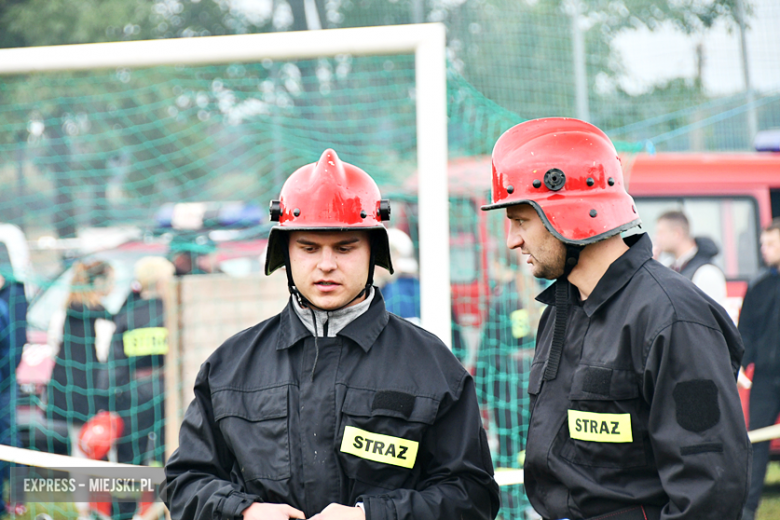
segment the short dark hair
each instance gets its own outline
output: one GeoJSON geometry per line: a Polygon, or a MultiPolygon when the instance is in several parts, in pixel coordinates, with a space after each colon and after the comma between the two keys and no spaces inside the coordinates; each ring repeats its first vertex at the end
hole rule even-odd
{"type": "Polygon", "coordinates": [[[677,210],[672,210],[664,213],[658,217],[657,221],[664,220],[668,221],[675,224],[681,228],[684,232],[686,236],[690,236],[690,226],[689,221],[685,214],[681,211],[677,210]]]}
{"type": "Polygon", "coordinates": [[[776,230],[780,231],[780,217],[775,217],[770,223],[764,230],[764,232],[769,232],[775,230],[776,230]]]}

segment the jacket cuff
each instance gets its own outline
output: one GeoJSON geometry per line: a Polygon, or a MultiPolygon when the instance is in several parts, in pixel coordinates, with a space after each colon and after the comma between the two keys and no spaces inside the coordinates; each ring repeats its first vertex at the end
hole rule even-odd
{"type": "Polygon", "coordinates": [[[363,502],[366,520],[386,520],[387,516],[386,511],[388,506],[387,503],[387,499],[380,497],[368,497],[362,496],[357,499],[363,502]]]}
{"type": "Polygon", "coordinates": [[[221,520],[238,520],[243,518],[243,511],[255,502],[262,502],[259,497],[236,491],[232,491],[222,502],[220,509],[221,511],[221,520]]]}

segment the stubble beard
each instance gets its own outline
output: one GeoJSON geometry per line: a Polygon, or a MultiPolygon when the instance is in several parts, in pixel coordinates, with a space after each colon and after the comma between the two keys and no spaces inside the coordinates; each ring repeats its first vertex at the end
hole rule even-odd
{"type": "Polygon", "coordinates": [[[566,251],[565,247],[557,247],[541,251],[546,258],[542,260],[535,256],[536,263],[535,268],[533,273],[536,278],[551,280],[555,280],[563,276],[565,269],[566,251]]]}

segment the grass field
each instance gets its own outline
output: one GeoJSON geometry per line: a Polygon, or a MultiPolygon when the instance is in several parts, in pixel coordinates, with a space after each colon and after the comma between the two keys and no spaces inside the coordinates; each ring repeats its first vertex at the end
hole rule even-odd
{"type": "Polygon", "coordinates": [[[768,468],[766,480],[761,502],[756,517],[757,520],[775,520],[780,519],[780,462],[771,462],[768,468]]]}

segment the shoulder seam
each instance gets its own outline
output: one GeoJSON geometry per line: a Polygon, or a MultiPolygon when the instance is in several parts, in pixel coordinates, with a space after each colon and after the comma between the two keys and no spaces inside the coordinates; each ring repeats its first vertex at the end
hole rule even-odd
{"type": "Polygon", "coordinates": [[[643,348],[643,363],[643,370],[647,370],[647,361],[650,347],[661,333],[677,324],[690,324],[699,326],[713,331],[725,337],[722,330],[703,323],[698,321],[677,319],[675,318],[668,324],[659,328],[657,332],[647,341],[643,348]]]}
{"type": "Polygon", "coordinates": [[[433,338],[443,346],[446,347],[444,343],[437,335],[418,325],[412,322],[407,319],[397,315],[389,311],[385,311],[389,316],[406,325],[408,325],[423,333],[425,335],[433,338]]]}

